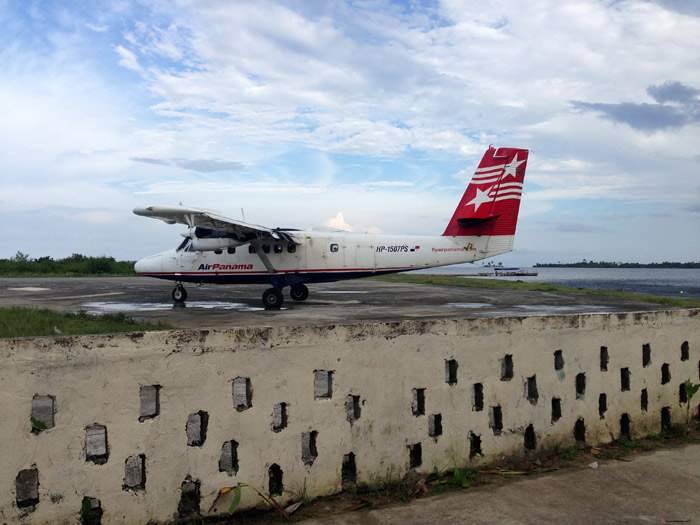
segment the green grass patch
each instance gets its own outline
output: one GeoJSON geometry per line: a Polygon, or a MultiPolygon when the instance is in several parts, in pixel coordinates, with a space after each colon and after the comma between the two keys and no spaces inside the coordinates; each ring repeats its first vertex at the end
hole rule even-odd
{"type": "Polygon", "coordinates": [[[476,278],[467,278],[447,275],[425,274],[393,274],[389,275],[372,277],[369,279],[387,282],[392,282],[478,288],[514,290],[585,294],[617,297],[622,299],[638,301],[683,308],[700,308],[700,300],[670,297],[619,291],[574,288],[546,283],[530,283],[517,280],[513,281],[508,280],[476,278]]]}
{"type": "Polygon", "coordinates": [[[152,323],[135,320],[121,313],[96,316],[91,315],[82,310],[77,313],[61,313],[46,309],[11,307],[9,308],[0,308],[0,338],[31,337],[40,336],[63,335],[96,334],[169,329],[174,328],[166,323],[152,323]]]}

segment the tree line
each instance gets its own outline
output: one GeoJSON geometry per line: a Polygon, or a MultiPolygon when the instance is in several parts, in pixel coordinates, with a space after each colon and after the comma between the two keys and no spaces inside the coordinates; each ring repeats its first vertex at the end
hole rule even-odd
{"type": "Polygon", "coordinates": [[[533,267],[554,268],[669,268],[692,269],[700,268],[700,262],[677,262],[643,263],[629,263],[601,261],[587,261],[585,258],[583,261],[571,263],[536,263],[533,267]]]}
{"type": "Polygon", "coordinates": [[[0,259],[0,276],[47,275],[81,276],[86,275],[136,275],[133,268],[134,261],[116,261],[113,257],[101,256],[96,257],[74,254],[69,257],[61,259],[54,259],[48,256],[33,258],[19,250],[14,257],[7,259],[0,259]]]}

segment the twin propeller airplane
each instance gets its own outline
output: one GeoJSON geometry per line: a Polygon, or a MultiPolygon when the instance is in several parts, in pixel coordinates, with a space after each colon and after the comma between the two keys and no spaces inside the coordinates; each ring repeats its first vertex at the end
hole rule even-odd
{"type": "Polygon", "coordinates": [[[175,281],[172,297],[175,302],[184,302],[188,295],[182,283],[249,284],[271,284],[263,294],[262,301],[267,309],[279,309],[283,302],[282,289],[290,286],[290,297],[297,302],[307,300],[309,293],[306,283],[338,281],[476,261],[512,251],[529,150],[490,147],[486,152],[442,236],[408,236],[268,228],[224,217],[215,212],[204,209],[179,206],[159,206],[137,207],[132,211],[138,215],[159,219],[169,224],[184,224],[189,229],[181,234],[185,239],[177,248],[139,260],[135,265],[135,271],[142,275],[175,281]]]}

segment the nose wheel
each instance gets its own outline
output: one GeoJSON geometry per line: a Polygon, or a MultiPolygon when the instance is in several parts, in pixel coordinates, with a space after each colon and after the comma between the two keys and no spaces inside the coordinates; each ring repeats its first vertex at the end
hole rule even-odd
{"type": "Polygon", "coordinates": [[[175,303],[184,303],[187,298],[187,293],[185,288],[181,284],[177,284],[175,288],[173,289],[172,294],[172,298],[175,303]]]}

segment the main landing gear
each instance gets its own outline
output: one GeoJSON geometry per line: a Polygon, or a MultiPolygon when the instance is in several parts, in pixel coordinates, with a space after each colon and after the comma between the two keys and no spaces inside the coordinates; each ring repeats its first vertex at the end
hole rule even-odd
{"type": "MultiPolygon", "coordinates": [[[[276,288],[269,288],[263,293],[262,300],[266,309],[278,309],[282,306],[284,299],[282,292],[276,288]]],[[[300,283],[290,286],[290,296],[293,300],[298,302],[305,301],[309,295],[309,289],[303,284],[300,283]]],[[[172,292],[172,299],[177,304],[181,304],[185,302],[187,298],[187,291],[181,283],[177,283],[172,292]]]]}
{"type": "MultiPolygon", "coordinates": [[[[278,309],[282,306],[284,299],[281,291],[276,288],[268,288],[263,294],[262,300],[266,309],[278,309]]],[[[309,295],[309,289],[303,284],[300,283],[290,286],[290,297],[295,301],[301,302],[306,300],[309,295]]]]}

